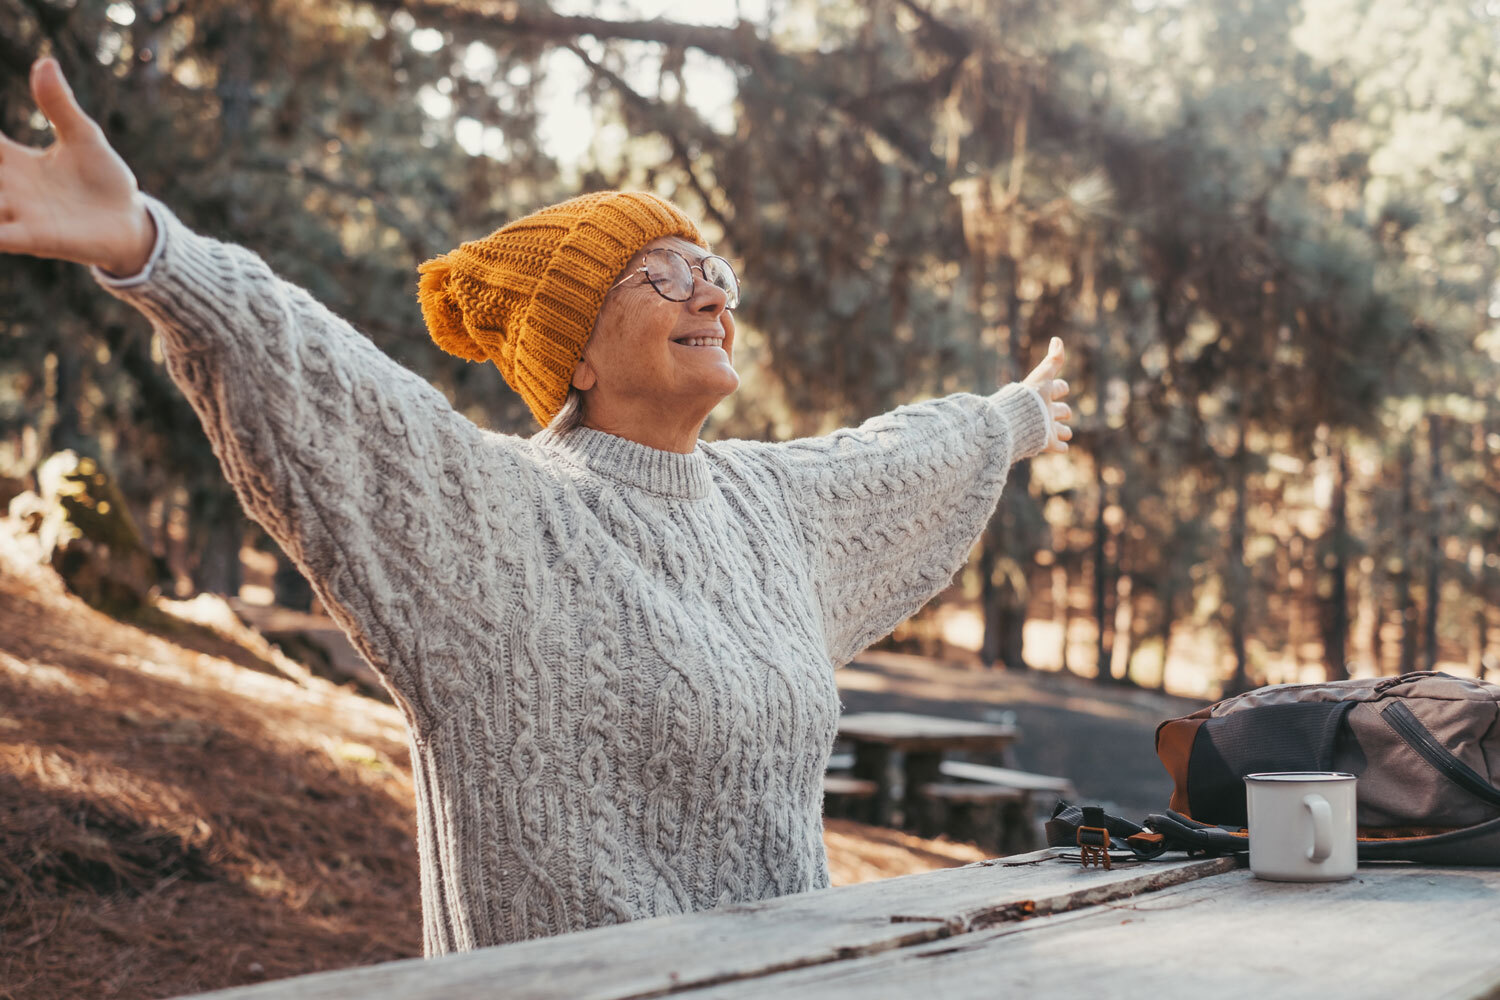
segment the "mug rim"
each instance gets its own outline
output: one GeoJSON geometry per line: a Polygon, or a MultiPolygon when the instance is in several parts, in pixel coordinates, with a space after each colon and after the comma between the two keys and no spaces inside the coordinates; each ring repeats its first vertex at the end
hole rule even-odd
{"type": "Polygon", "coordinates": [[[1275,782],[1288,783],[1313,783],[1320,782],[1327,783],[1357,781],[1357,776],[1351,773],[1327,771],[1296,771],[1294,772],[1261,772],[1244,775],[1242,779],[1246,782],[1269,783],[1275,782]]]}

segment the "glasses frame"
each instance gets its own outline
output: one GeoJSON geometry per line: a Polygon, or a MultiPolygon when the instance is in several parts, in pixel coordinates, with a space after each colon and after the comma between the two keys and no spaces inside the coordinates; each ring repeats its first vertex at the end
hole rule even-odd
{"type": "MultiPolygon", "coordinates": [[[[706,255],[696,265],[679,251],[666,247],[658,247],[646,252],[646,257],[658,253],[669,253],[684,261],[691,279],[693,270],[698,270],[707,284],[726,292],[726,309],[734,310],[740,303],[740,284],[737,273],[728,260],[717,255],[706,255]],[[734,294],[730,296],[728,290],[721,288],[708,279],[704,265],[707,260],[717,260],[726,268],[734,282],[734,294]]],[[[627,282],[637,274],[645,274],[646,280],[657,294],[667,301],[682,302],[690,300],[694,294],[691,290],[686,297],[675,298],[665,292],[657,283],[657,279],[652,277],[648,265],[643,262],[642,266],[632,271],[613,286],[611,290],[627,282]]]]}

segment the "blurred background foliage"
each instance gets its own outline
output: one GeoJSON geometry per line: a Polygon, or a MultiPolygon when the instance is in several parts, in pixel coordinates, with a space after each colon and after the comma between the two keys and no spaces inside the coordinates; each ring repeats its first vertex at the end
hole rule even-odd
{"type": "MultiPolygon", "coordinates": [[[[744,275],[739,393],[711,417],[705,436],[789,437],[829,430],[933,393],[986,390],[1026,373],[1054,334],[1067,339],[1078,433],[1072,452],[1022,465],[948,606],[968,608],[986,664],[1049,667],[1203,694],[1260,682],[1437,667],[1475,674],[1498,667],[1494,634],[1500,584],[1500,192],[1500,2],[1472,0],[742,0],[736,2],[475,0],[0,0],[0,129],[23,142],[50,141],[25,89],[29,62],[51,52],[141,181],[199,231],[253,248],[490,428],[528,435],[531,418],[492,368],[450,359],[427,341],[414,298],[416,263],[551,201],[599,187],[649,188],[682,203],[744,275]]],[[[113,474],[172,593],[240,591],[243,548],[275,549],[239,512],[194,416],[166,376],[148,326],[73,266],[7,256],[0,266],[0,500],[33,485],[40,462],[69,447],[113,474]]],[[[308,592],[278,552],[277,599],[305,607],[308,592]]]]}

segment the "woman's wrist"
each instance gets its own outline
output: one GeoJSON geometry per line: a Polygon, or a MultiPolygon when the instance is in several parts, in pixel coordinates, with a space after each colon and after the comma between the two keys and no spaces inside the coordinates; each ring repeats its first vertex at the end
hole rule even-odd
{"type": "Polygon", "coordinates": [[[112,278],[126,278],[139,274],[150,260],[157,240],[157,230],[156,223],[143,198],[138,193],[132,201],[132,207],[122,231],[119,248],[110,257],[95,262],[101,271],[112,278]]]}

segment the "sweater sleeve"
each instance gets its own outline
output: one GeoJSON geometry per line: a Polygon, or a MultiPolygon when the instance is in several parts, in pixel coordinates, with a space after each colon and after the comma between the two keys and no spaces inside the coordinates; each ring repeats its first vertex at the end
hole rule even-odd
{"type": "Polygon", "coordinates": [[[839,667],[915,612],[946,586],[967,560],[997,504],[1012,464],[1040,452],[1046,445],[1050,418],[1040,393],[1014,383],[989,396],[962,393],[902,407],[825,436],[763,446],[765,459],[773,463],[794,510],[799,512],[831,662],[839,667]]]}
{"type": "Polygon", "coordinates": [[[516,574],[495,572],[506,551],[516,551],[518,528],[481,499],[510,487],[519,458],[500,435],[486,433],[454,410],[440,391],[394,361],[302,289],[278,278],[255,253],[193,233],[159,202],[147,199],[159,237],[143,272],[122,279],[94,269],[96,281],[147,316],[160,338],[168,370],[198,414],[223,471],[249,516],[261,524],[305,574],[328,610],[418,723],[431,723],[469,689],[461,619],[452,609],[504,604],[503,583],[516,574]]]}

